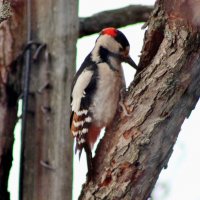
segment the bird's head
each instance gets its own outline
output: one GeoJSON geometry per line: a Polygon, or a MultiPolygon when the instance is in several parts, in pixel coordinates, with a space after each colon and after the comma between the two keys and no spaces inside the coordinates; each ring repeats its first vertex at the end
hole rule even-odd
{"type": "Polygon", "coordinates": [[[95,47],[93,52],[96,57],[105,57],[105,60],[109,54],[109,56],[111,56],[115,57],[121,62],[125,62],[131,65],[132,67],[137,68],[136,64],[135,63],[131,58],[129,54],[130,46],[130,45],[125,35],[120,31],[114,28],[110,27],[102,30],[99,36],[96,41],[95,47]]]}

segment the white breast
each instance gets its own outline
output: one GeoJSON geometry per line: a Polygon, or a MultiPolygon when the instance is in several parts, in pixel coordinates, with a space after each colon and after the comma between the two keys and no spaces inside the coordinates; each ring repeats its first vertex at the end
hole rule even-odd
{"type": "Polygon", "coordinates": [[[94,96],[93,104],[90,108],[91,112],[93,113],[93,117],[96,124],[101,127],[106,126],[111,122],[115,115],[119,101],[120,93],[121,88],[123,87],[125,83],[123,71],[121,65],[117,66],[118,71],[114,71],[110,69],[108,65],[105,63],[100,63],[102,64],[98,64],[99,75],[97,92],[94,96]]]}

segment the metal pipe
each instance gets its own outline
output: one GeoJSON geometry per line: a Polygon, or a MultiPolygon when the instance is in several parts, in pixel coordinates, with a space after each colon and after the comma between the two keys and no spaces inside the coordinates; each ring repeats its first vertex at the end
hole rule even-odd
{"type": "MultiPolygon", "coordinates": [[[[27,117],[28,101],[29,89],[30,81],[31,61],[31,48],[28,48],[26,52],[25,60],[25,64],[23,72],[23,94],[22,101],[23,99],[22,106],[22,119],[21,136],[21,140],[20,159],[19,180],[19,200],[23,200],[23,184],[24,164],[24,153],[25,141],[26,131],[27,117]]],[[[27,18],[27,44],[31,41],[32,37],[31,32],[31,24],[32,26],[31,19],[32,15],[31,10],[31,0],[27,0],[27,8],[26,12],[27,18]]]]}

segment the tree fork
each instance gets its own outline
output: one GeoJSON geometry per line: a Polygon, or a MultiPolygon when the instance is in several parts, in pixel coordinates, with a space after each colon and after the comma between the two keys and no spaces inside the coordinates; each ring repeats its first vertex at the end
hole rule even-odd
{"type": "Polygon", "coordinates": [[[145,40],[139,65],[141,70],[136,76],[130,87],[125,99],[125,104],[131,116],[126,116],[122,113],[116,117],[111,127],[107,129],[104,137],[98,146],[94,160],[95,165],[94,170],[94,176],[92,180],[84,184],[79,200],[90,199],[126,199],[145,200],[149,197],[162,169],[166,167],[182,125],[184,121],[190,114],[194,108],[200,96],[200,42],[199,38],[200,34],[197,20],[198,12],[195,12],[195,7],[200,6],[188,1],[178,1],[158,0],[150,20],[148,29],[145,35],[145,40]],[[190,2],[190,9],[187,8],[190,2]]]}

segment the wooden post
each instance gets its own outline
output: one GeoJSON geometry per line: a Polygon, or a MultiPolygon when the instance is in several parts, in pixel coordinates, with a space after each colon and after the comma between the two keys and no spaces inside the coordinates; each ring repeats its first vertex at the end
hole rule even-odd
{"type": "Polygon", "coordinates": [[[46,44],[47,48],[42,50],[39,56],[39,61],[32,65],[31,74],[28,113],[26,132],[24,140],[25,140],[23,171],[22,200],[30,200],[34,199],[41,200],[56,200],[54,199],[64,200],[72,198],[72,168],[73,142],[69,132],[70,106],[70,91],[75,65],[76,43],[78,33],[78,1],[70,0],[34,0],[32,3],[32,34],[33,40],[46,44]]]}

